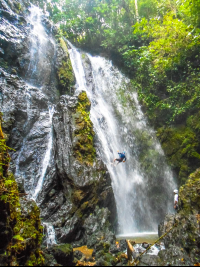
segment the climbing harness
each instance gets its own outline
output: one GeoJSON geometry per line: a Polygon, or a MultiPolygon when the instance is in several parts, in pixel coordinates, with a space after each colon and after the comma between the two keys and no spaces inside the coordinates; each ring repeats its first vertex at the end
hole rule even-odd
{"type": "Polygon", "coordinates": [[[137,266],[139,262],[138,258],[139,260],[141,257],[142,256],[149,250],[157,243],[167,235],[176,227],[177,227],[179,223],[177,223],[172,227],[171,227],[169,231],[168,231],[158,239],[155,243],[151,245],[143,252],[137,257],[135,259],[129,266],[137,266]]]}

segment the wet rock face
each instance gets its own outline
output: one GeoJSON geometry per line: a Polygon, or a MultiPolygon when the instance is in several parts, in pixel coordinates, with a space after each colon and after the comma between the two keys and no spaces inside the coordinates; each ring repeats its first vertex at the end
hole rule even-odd
{"type": "Polygon", "coordinates": [[[109,232],[111,229],[111,225],[116,215],[115,203],[109,175],[104,164],[97,156],[92,164],[87,162],[80,162],[76,157],[73,150],[73,138],[76,125],[73,117],[76,113],[76,108],[78,104],[78,97],[62,96],[60,101],[56,108],[53,119],[53,124],[55,140],[53,148],[56,166],[56,181],[49,180],[45,182],[41,196],[45,200],[41,201],[42,217],[52,221],[55,228],[58,240],[63,243],[68,242],[73,242],[80,246],[87,244],[90,246],[95,245],[102,236],[107,230],[113,241],[113,234],[109,232]],[[53,186],[55,191],[51,190],[53,186]]]}
{"type": "Polygon", "coordinates": [[[63,94],[73,95],[75,90],[75,78],[69,54],[67,45],[64,39],[60,38],[59,40],[59,44],[57,48],[56,59],[56,67],[58,79],[59,89],[62,95],[63,94]]]}
{"type": "Polygon", "coordinates": [[[34,7],[31,7],[30,2],[26,1],[16,2],[18,1],[8,1],[8,5],[5,0],[1,0],[1,9],[0,11],[2,16],[1,20],[0,29],[1,33],[0,38],[1,55],[4,61],[8,63],[14,71],[19,73],[26,81],[37,86],[42,86],[45,84],[49,84],[52,82],[52,78],[56,72],[52,63],[56,54],[56,45],[53,37],[54,27],[50,25],[44,15],[39,16],[38,12],[34,12],[34,7]],[[41,25],[37,27],[40,23],[41,25]],[[30,13],[31,8],[32,12],[30,13]]]}
{"type": "MultiPolygon", "coordinates": [[[[30,5],[25,1],[20,1],[20,7],[17,1],[8,1],[0,0],[1,21],[0,26],[0,110],[3,114],[3,128],[9,146],[16,150],[11,152],[12,160],[10,168],[15,174],[21,193],[25,192],[31,197],[41,177],[46,163],[46,169],[42,189],[38,195],[37,202],[40,206],[41,216],[45,221],[52,223],[55,228],[58,243],[67,243],[72,242],[76,245],[85,245],[94,246],[105,233],[111,243],[114,239],[111,226],[116,218],[116,210],[114,197],[111,185],[111,179],[105,166],[96,153],[92,128],[92,124],[89,120],[89,108],[83,111],[77,110],[79,101],[78,97],[70,96],[65,94],[73,95],[75,80],[66,43],[62,40],[56,41],[54,37],[55,30],[43,15],[39,16],[29,11],[30,5]],[[51,136],[52,142],[49,162],[45,163],[45,158],[51,136]],[[34,26],[40,23],[42,38],[39,32],[34,32],[34,26]],[[55,111],[52,121],[50,113],[55,107],[55,111]],[[90,132],[85,131],[90,123],[90,132]],[[78,153],[80,147],[81,159],[78,153]]],[[[89,64],[87,70],[88,84],[91,74],[89,64]]]]}
{"type": "Polygon", "coordinates": [[[145,256],[142,256],[140,262],[137,266],[158,266],[160,265],[159,258],[158,256],[147,255],[143,255],[145,256]]]}
{"type": "Polygon", "coordinates": [[[17,184],[12,173],[8,171],[10,159],[1,126],[2,122],[2,116],[0,113],[0,266],[27,265],[41,265],[45,262],[39,249],[42,241],[43,229],[40,219],[40,212],[35,202],[31,200],[26,199],[26,197],[19,198],[19,193],[17,184]]]}
{"type": "Polygon", "coordinates": [[[170,266],[168,265],[177,266],[193,265],[200,262],[200,253],[199,246],[200,242],[199,231],[200,231],[199,224],[199,216],[198,216],[200,209],[200,199],[199,195],[200,189],[200,169],[199,169],[190,176],[185,185],[181,187],[179,194],[179,210],[177,214],[173,215],[167,215],[164,222],[160,224],[159,229],[159,235],[161,236],[167,232],[172,228],[169,234],[163,238],[166,249],[158,253],[160,265],[165,266],[170,266]]]}
{"type": "Polygon", "coordinates": [[[200,169],[197,169],[195,173],[191,174],[185,185],[180,188],[179,195],[179,208],[178,213],[174,214],[170,214],[166,215],[165,219],[159,226],[159,235],[160,237],[167,232],[169,232],[163,239],[166,249],[159,252],[158,256],[154,256],[146,255],[142,256],[140,260],[139,266],[159,266],[193,266],[196,264],[198,265],[200,261],[200,238],[199,234],[200,230],[199,216],[200,206],[200,198],[199,194],[200,190],[200,169]]]}
{"type": "Polygon", "coordinates": [[[49,119],[48,98],[39,89],[28,87],[18,76],[9,74],[3,71],[0,74],[2,81],[0,90],[2,95],[1,110],[4,115],[4,122],[3,126],[9,141],[9,145],[18,152],[12,153],[13,163],[16,163],[11,165],[11,169],[15,172],[16,171],[16,178],[21,182],[22,179],[26,179],[24,185],[27,193],[33,189],[39,178],[41,170],[38,167],[38,163],[42,161],[47,148],[49,131],[51,126],[49,119]],[[17,164],[17,171],[16,169],[17,164]]]}

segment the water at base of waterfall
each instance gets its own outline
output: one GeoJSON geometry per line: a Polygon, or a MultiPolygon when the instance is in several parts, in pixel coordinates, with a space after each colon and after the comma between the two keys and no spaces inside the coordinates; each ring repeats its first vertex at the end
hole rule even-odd
{"type": "Polygon", "coordinates": [[[152,249],[148,250],[146,254],[151,255],[155,255],[156,257],[161,250],[165,250],[165,247],[163,242],[159,242],[155,244],[155,242],[159,239],[158,233],[157,232],[153,233],[153,232],[148,233],[146,232],[147,233],[142,233],[132,234],[126,235],[116,236],[116,238],[118,241],[123,240],[127,240],[132,241],[136,244],[134,245],[133,245],[135,257],[139,256],[139,254],[143,253],[147,248],[149,246],[152,244],[154,244],[151,248],[152,249]],[[146,249],[144,246],[144,245],[146,245],[146,249]]]}
{"type": "Polygon", "coordinates": [[[112,62],[98,56],[96,57],[87,54],[91,65],[92,73],[93,90],[88,87],[84,67],[81,51],[77,49],[68,41],[70,57],[77,82],[76,89],[77,94],[82,90],[86,91],[91,103],[90,117],[99,143],[98,149],[102,159],[107,166],[112,180],[112,185],[116,201],[118,217],[118,233],[122,235],[130,235],[130,233],[147,232],[156,232],[160,217],[160,211],[167,213],[172,211],[173,207],[173,192],[175,185],[173,178],[172,172],[165,162],[164,158],[164,154],[154,132],[148,125],[140,107],[136,91],[130,93],[129,97],[133,105],[128,106],[123,97],[130,85],[130,80],[120,73],[118,69],[113,66],[112,62]],[[153,180],[141,168],[141,164],[138,156],[140,147],[137,143],[137,138],[143,135],[152,142],[151,153],[156,150],[157,156],[156,160],[152,155],[149,160],[154,167],[155,171],[160,173],[160,182],[155,181],[155,184],[160,183],[159,187],[157,187],[157,194],[163,194],[164,200],[157,204],[157,209],[153,208],[151,204],[151,192],[149,184],[153,180]],[[127,159],[126,163],[113,166],[113,161],[120,149],[120,152],[126,151],[127,159]]]}
{"type": "MultiPolygon", "coordinates": [[[[163,243],[159,244],[155,244],[155,245],[151,247],[151,249],[146,252],[147,255],[151,255],[156,256],[158,255],[160,251],[165,250],[165,247],[163,243]]],[[[143,247],[143,245],[141,244],[137,244],[133,246],[133,247],[135,251],[136,256],[140,256],[138,255],[142,253],[147,250],[143,247]]]]}
{"type": "Polygon", "coordinates": [[[118,235],[116,236],[117,240],[131,240],[139,244],[142,243],[146,242],[149,243],[153,243],[157,240],[158,240],[159,236],[158,238],[158,233],[156,232],[145,232],[141,233],[133,233],[122,235],[118,235]]]}

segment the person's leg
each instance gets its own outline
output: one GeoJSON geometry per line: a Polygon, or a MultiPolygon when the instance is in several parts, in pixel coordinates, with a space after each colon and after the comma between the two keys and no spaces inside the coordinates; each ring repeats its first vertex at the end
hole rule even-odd
{"type": "Polygon", "coordinates": [[[115,159],[118,161],[117,165],[123,161],[123,159],[115,159]]]}

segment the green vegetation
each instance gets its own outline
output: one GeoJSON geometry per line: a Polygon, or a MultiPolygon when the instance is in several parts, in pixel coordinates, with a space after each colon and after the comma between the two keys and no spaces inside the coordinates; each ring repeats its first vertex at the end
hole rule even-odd
{"type": "Polygon", "coordinates": [[[74,75],[73,70],[70,59],[69,60],[69,55],[67,46],[65,42],[61,37],[59,40],[59,43],[62,49],[65,54],[65,56],[62,61],[62,65],[59,67],[58,72],[59,82],[61,87],[62,93],[66,93],[67,92],[69,94],[71,90],[71,87],[74,86],[75,82],[75,78],[74,75]]]}
{"type": "Polygon", "coordinates": [[[62,34],[77,45],[94,52],[104,52],[123,68],[132,81],[132,86],[126,94],[121,93],[125,107],[133,88],[138,91],[139,99],[150,122],[158,131],[158,135],[181,184],[184,183],[186,178],[200,163],[199,155],[200,151],[199,141],[200,137],[199,128],[200,88],[200,17],[199,12],[200,0],[182,0],[178,1],[172,0],[167,1],[161,0],[104,0],[100,1],[96,0],[66,0],[62,5],[62,11],[58,6],[62,2],[55,0],[47,7],[54,22],[59,22],[62,34]],[[163,139],[169,131],[173,140],[163,139]],[[168,153],[172,144],[176,144],[173,150],[174,155],[168,153]]]}
{"type": "Polygon", "coordinates": [[[57,246],[57,248],[55,249],[61,250],[63,253],[68,254],[72,253],[73,247],[69,244],[64,244],[57,246]]]}
{"type": "Polygon", "coordinates": [[[73,192],[72,198],[72,202],[78,205],[82,201],[85,196],[84,192],[80,190],[77,190],[73,192]]]}
{"type": "Polygon", "coordinates": [[[19,195],[18,188],[12,173],[8,172],[8,170],[10,159],[8,152],[8,148],[5,142],[1,126],[2,118],[2,114],[0,114],[0,209],[0,221],[2,229],[0,235],[0,248],[5,251],[4,256],[0,255],[0,262],[3,264],[13,266],[23,265],[30,266],[38,266],[44,264],[44,259],[40,250],[40,246],[43,236],[43,228],[41,225],[39,209],[34,202],[23,199],[20,200],[19,195]],[[27,211],[23,211],[23,202],[25,202],[27,211]]]}
{"type": "Polygon", "coordinates": [[[83,92],[79,94],[78,99],[78,103],[76,108],[76,112],[73,116],[74,122],[76,128],[74,132],[74,137],[75,141],[73,146],[74,156],[81,162],[92,165],[96,156],[96,151],[94,147],[94,136],[95,134],[93,130],[93,125],[90,119],[90,108],[91,104],[87,96],[86,92],[83,92]]]}
{"type": "Polygon", "coordinates": [[[200,177],[200,169],[197,169],[196,172],[191,174],[185,185],[181,187],[179,196],[180,198],[181,210],[180,212],[186,215],[188,214],[192,214],[194,215],[198,214],[200,206],[200,187],[199,183],[200,177]]]}

